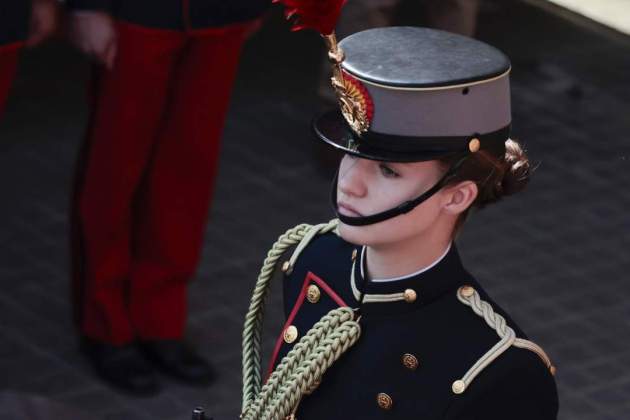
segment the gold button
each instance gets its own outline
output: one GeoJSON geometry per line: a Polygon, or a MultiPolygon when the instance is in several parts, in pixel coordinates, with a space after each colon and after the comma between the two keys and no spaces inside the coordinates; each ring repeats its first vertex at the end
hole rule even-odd
{"type": "Polygon", "coordinates": [[[464,392],[466,386],[463,380],[456,380],[452,385],[452,391],[456,394],[460,394],[464,392]]]}
{"type": "Polygon", "coordinates": [[[289,261],[285,261],[282,266],[282,268],[281,268],[284,273],[287,273],[291,267],[290,263],[289,261]]]}
{"type": "Polygon", "coordinates": [[[357,249],[354,249],[352,252],[351,258],[353,262],[354,260],[355,262],[358,253],[357,249]]]}
{"type": "Polygon", "coordinates": [[[385,393],[379,393],[377,396],[377,403],[379,407],[385,410],[388,410],[392,408],[393,402],[392,398],[387,394],[385,393]]]}
{"type": "Polygon", "coordinates": [[[556,375],[556,371],[557,371],[556,367],[552,365],[549,369],[550,369],[551,374],[554,376],[556,375]]]}
{"type": "Polygon", "coordinates": [[[405,367],[410,370],[415,371],[417,368],[419,364],[418,360],[414,355],[407,353],[402,356],[402,362],[405,367]]]}
{"type": "Polygon", "coordinates": [[[473,296],[475,291],[473,287],[467,285],[462,287],[461,287],[460,291],[461,295],[467,298],[473,296]]]}
{"type": "Polygon", "coordinates": [[[307,300],[311,303],[317,303],[320,299],[321,294],[320,289],[315,285],[313,284],[308,287],[307,292],[307,300]]]}
{"type": "Polygon", "coordinates": [[[474,153],[478,151],[480,148],[481,144],[479,139],[478,138],[475,138],[471,139],[468,146],[469,146],[469,148],[470,152],[474,153]]]}
{"type": "Polygon", "coordinates": [[[403,294],[405,302],[410,303],[416,302],[417,296],[416,292],[412,289],[406,289],[403,294]]]}
{"type": "Polygon", "coordinates": [[[294,342],[297,338],[298,336],[298,332],[297,328],[293,325],[289,325],[284,332],[283,337],[284,341],[289,344],[294,342]]]}

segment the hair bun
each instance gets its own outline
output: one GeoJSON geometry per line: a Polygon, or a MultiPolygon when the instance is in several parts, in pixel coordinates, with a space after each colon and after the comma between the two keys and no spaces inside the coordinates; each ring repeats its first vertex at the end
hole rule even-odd
{"type": "MultiPolygon", "coordinates": [[[[516,193],[524,189],[529,180],[531,169],[528,157],[518,142],[508,139],[505,143],[505,150],[503,154],[485,150],[481,150],[470,155],[457,172],[451,183],[455,183],[467,180],[475,182],[478,188],[478,194],[472,205],[478,208],[482,208],[489,204],[499,201],[502,197],[516,193]]],[[[445,168],[449,168],[457,162],[454,158],[441,160],[445,168]]]]}
{"type": "Polygon", "coordinates": [[[525,152],[517,141],[509,139],[505,143],[506,150],[504,160],[504,174],[499,187],[501,191],[496,191],[497,196],[514,194],[524,189],[529,181],[531,169],[529,160],[525,152]]]}

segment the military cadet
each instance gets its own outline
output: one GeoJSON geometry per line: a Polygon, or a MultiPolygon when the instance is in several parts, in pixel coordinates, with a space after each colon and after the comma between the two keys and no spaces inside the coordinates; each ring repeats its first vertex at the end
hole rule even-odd
{"type": "Polygon", "coordinates": [[[52,34],[56,30],[57,16],[57,0],[21,0],[19,1],[1,1],[0,6],[0,117],[2,116],[9,90],[17,68],[19,53],[23,46],[35,46],[52,34]]]}
{"type": "Polygon", "coordinates": [[[493,300],[462,263],[454,240],[471,209],[484,207],[524,188],[531,169],[523,148],[510,137],[511,118],[508,57],[489,45],[463,36],[427,28],[393,27],[366,30],[349,36],[330,51],[341,67],[333,79],[341,107],[319,116],[313,124],[318,138],[344,153],[332,191],[332,202],[338,219],[317,226],[301,225],[282,235],[266,259],[253,296],[244,331],[244,374],[243,419],[297,419],[550,420],[557,418],[558,404],[553,365],[543,350],[533,342],[493,300]],[[286,321],[280,333],[266,375],[260,373],[260,337],[263,300],[275,264],[284,272],[284,307],[286,321]]]}
{"type": "Polygon", "coordinates": [[[77,319],[84,351],[101,377],[118,388],[139,395],[150,395],[160,390],[155,368],[190,384],[206,385],[213,377],[211,366],[184,342],[186,319],[186,285],[194,274],[199,257],[217,164],[220,138],[242,45],[247,35],[255,27],[269,0],[69,0],[71,38],[80,49],[95,58],[95,77],[90,95],[91,117],[77,178],[73,222],[74,227],[73,246],[77,319]]]}

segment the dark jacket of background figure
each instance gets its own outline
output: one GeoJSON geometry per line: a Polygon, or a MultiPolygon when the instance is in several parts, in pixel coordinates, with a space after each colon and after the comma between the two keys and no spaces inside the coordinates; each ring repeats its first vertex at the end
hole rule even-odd
{"type": "Polygon", "coordinates": [[[270,0],[68,0],[68,7],[72,10],[97,10],[104,11],[126,22],[157,29],[184,30],[196,30],[219,27],[252,20],[260,16],[270,5],[270,0]]]}

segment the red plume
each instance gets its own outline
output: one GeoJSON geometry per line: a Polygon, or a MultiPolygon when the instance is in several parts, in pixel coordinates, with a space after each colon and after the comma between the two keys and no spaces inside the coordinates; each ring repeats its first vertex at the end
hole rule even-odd
{"type": "Polygon", "coordinates": [[[286,6],[285,15],[287,19],[297,16],[294,21],[292,30],[295,31],[303,29],[315,29],[323,35],[330,35],[334,30],[341,11],[342,6],[345,4],[346,0],[273,0],[273,3],[280,3],[286,6]]]}

